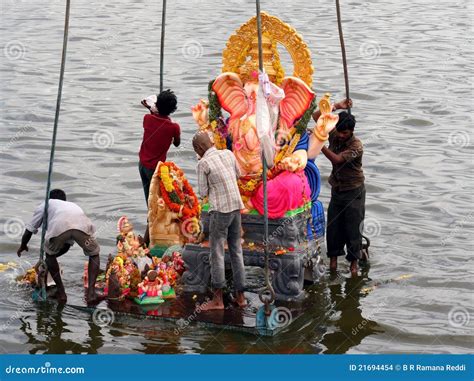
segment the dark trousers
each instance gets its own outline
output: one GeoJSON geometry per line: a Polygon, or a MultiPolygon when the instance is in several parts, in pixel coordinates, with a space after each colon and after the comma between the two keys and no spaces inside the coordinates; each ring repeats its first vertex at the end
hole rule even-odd
{"type": "Polygon", "coordinates": [[[211,281],[213,289],[221,289],[226,286],[225,271],[225,250],[224,245],[227,240],[230,257],[233,276],[234,291],[244,291],[245,272],[241,242],[241,218],[240,209],[229,213],[223,213],[216,211],[210,211],[210,222],[209,233],[210,247],[211,281]]]}
{"type": "Polygon", "coordinates": [[[362,258],[361,257],[363,222],[365,217],[365,196],[366,194],[364,184],[360,187],[352,190],[342,192],[338,192],[334,190],[331,191],[331,200],[328,209],[328,219],[326,239],[327,241],[327,257],[335,257],[345,255],[344,247],[346,246],[347,250],[346,260],[351,261],[362,258]]]}
{"type": "Polygon", "coordinates": [[[150,169],[145,167],[139,161],[139,171],[142,182],[143,188],[144,190],[147,207],[148,207],[149,188],[150,188],[151,180],[154,173],[154,169],[150,169]]]}

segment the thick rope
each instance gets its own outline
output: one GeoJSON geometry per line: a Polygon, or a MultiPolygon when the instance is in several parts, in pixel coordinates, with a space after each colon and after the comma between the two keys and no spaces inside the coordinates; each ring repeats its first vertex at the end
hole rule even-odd
{"type": "MultiPolygon", "coordinates": [[[[350,99],[349,90],[349,82],[347,64],[345,46],[343,34],[341,16],[339,0],[336,0],[336,8],[338,27],[341,50],[343,64],[345,84],[346,96],[347,99],[350,99]]],[[[349,107],[348,109],[348,113],[351,114],[351,111],[349,107]]]]}
{"type": "MultiPolygon", "coordinates": [[[[263,198],[264,220],[264,244],[265,266],[264,270],[265,272],[265,289],[260,294],[260,299],[265,305],[265,310],[267,317],[271,312],[269,306],[274,301],[275,295],[274,291],[270,282],[269,269],[268,235],[268,205],[267,182],[268,166],[262,151],[263,177],[263,198]]],[[[259,65],[259,71],[263,73],[263,62],[262,39],[261,17],[260,10],[260,1],[256,0],[257,25],[258,39],[259,65]]]]}
{"type": "Polygon", "coordinates": [[[164,70],[164,53],[165,33],[166,11],[166,0],[163,0],[162,9],[162,13],[161,34],[160,55],[160,94],[163,90],[164,70]]]}
{"type": "MultiPolygon", "coordinates": [[[[70,0],[67,0],[66,5],[65,18],[64,31],[62,55],[58,90],[54,123],[50,156],[48,174],[43,217],[40,252],[40,262],[44,264],[44,249],[45,237],[48,226],[48,218],[49,196],[51,188],[51,181],[53,169],[54,156],[55,152],[57,132],[61,101],[66,58],[69,24],[70,4],[70,0]]],[[[45,290],[42,291],[45,295],[45,290]]],[[[43,288],[45,288],[44,284],[43,288]]]]}

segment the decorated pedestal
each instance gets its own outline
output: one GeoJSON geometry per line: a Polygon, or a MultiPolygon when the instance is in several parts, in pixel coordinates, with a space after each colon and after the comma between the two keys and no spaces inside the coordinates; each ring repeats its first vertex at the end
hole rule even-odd
{"type": "MultiPolygon", "coordinates": [[[[276,300],[284,301],[299,300],[304,297],[304,269],[303,265],[306,251],[298,249],[283,255],[270,254],[269,265],[272,275],[272,285],[275,292],[276,300]]],[[[183,254],[183,258],[186,270],[183,274],[182,280],[185,291],[203,293],[207,291],[210,283],[210,253],[208,248],[192,244],[187,244],[183,254]]],[[[265,263],[265,256],[263,251],[254,249],[249,250],[244,248],[243,252],[244,256],[244,264],[247,266],[255,266],[263,268],[265,263]]],[[[225,257],[226,268],[230,268],[230,259],[229,254],[226,250],[225,257]]]]}

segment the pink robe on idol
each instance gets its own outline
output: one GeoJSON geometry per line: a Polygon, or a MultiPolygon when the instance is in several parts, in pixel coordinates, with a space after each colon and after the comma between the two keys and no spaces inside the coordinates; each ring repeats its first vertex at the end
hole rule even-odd
{"type": "MultiPolygon", "coordinates": [[[[283,217],[286,212],[301,207],[311,200],[311,190],[306,176],[303,169],[294,173],[285,171],[274,178],[268,181],[267,185],[268,201],[268,218],[275,219],[283,217]]],[[[261,184],[251,199],[254,207],[262,216],[263,214],[263,184],[261,184]]]]}

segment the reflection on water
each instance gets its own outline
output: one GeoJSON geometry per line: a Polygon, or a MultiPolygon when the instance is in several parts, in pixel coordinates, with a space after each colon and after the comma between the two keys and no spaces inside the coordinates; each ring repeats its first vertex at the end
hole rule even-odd
{"type": "MultiPolygon", "coordinates": [[[[472,351],[473,333],[472,285],[474,258],[471,254],[474,220],[472,214],[472,143],[474,138],[470,127],[473,60],[470,28],[473,3],[453,1],[440,4],[434,1],[385,0],[374,2],[348,2],[343,5],[344,28],[357,133],[364,144],[364,169],[367,180],[366,234],[372,241],[370,280],[367,273],[351,280],[346,265],[340,264],[341,275],[332,280],[328,275],[309,289],[305,302],[289,306],[296,312],[291,324],[275,337],[260,337],[231,331],[190,326],[176,334],[176,323],[118,317],[111,326],[97,327],[90,314],[67,308],[59,312],[53,305],[31,305],[28,293],[11,285],[12,270],[0,274],[0,316],[0,351],[11,353],[71,353],[329,353],[430,352],[463,353],[472,351]],[[385,282],[405,274],[413,275],[404,282],[385,282]],[[375,284],[381,285],[366,293],[375,284]]],[[[137,154],[142,135],[143,110],[138,101],[157,90],[158,76],[160,2],[152,0],[111,2],[75,0],[71,10],[71,28],[53,180],[53,186],[64,188],[96,223],[103,256],[115,250],[116,221],[125,213],[140,233],[145,227],[146,213],[137,165],[137,154]]],[[[64,10],[62,1],[1,1],[0,119],[1,197],[0,262],[16,261],[25,267],[37,260],[39,239],[35,236],[25,257],[19,260],[15,254],[23,227],[43,197],[57,88],[64,10]]],[[[209,1],[205,0],[177,0],[169,3],[165,60],[165,87],[175,90],[180,105],[174,119],[183,127],[182,147],[171,148],[168,158],[182,167],[194,185],[196,160],[190,143],[195,129],[189,108],[207,94],[208,81],[220,73],[221,53],[231,33],[255,13],[252,0],[209,1]]],[[[314,88],[318,96],[330,91],[335,99],[343,97],[343,79],[335,13],[320,2],[262,0],[262,9],[292,23],[310,47],[315,68],[314,88]]],[[[70,303],[82,304],[81,276],[85,259],[76,247],[61,259],[70,303]]],[[[327,181],[331,166],[324,157],[316,159],[323,178],[320,199],[327,207],[330,193],[327,181]]],[[[246,280],[253,293],[262,283],[261,272],[251,270],[246,280]]]]}
{"type": "Polygon", "coordinates": [[[101,333],[101,327],[91,321],[87,321],[88,328],[82,332],[87,339],[82,343],[77,342],[74,338],[66,338],[71,331],[66,320],[63,316],[64,306],[60,306],[52,303],[39,303],[36,307],[36,315],[20,318],[20,329],[24,334],[27,339],[26,341],[31,347],[29,354],[41,353],[52,354],[58,354],[73,353],[77,354],[86,353],[95,354],[104,345],[103,336],[101,333]]]}
{"type": "Polygon", "coordinates": [[[342,283],[337,282],[328,285],[330,298],[333,312],[338,315],[331,332],[325,334],[320,343],[327,348],[323,353],[335,354],[340,353],[345,353],[352,347],[359,345],[365,337],[382,331],[378,326],[376,322],[372,320],[367,316],[363,316],[360,300],[362,289],[368,285],[368,272],[359,277],[346,278],[342,283]]]}

